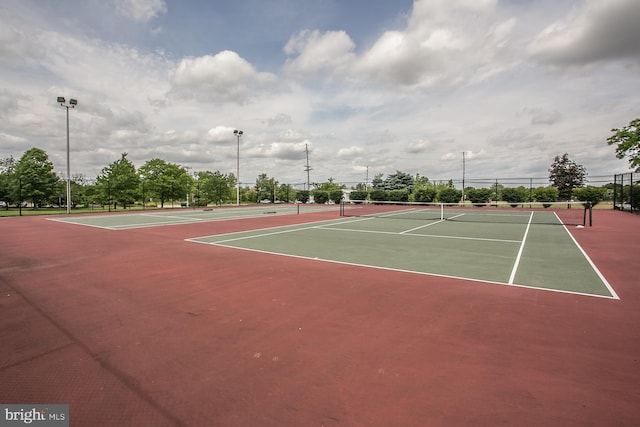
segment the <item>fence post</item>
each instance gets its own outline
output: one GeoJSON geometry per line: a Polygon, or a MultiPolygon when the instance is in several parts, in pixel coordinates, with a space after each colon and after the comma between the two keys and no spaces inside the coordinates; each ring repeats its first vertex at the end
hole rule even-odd
{"type": "Polygon", "coordinates": [[[19,211],[19,216],[22,216],[22,199],[21,186],[22,180],[20,176],[19,181],[19,195],[18,199],[19,211]]]}
{"type": "Polygon", "coordinates": [[[630,206],[631,214],[632,212],[633,214],[635,205],[634,204],[634,191],[633,184],[634,186],[633,177],[633,172],[631,172],[630,175],[630,185],[630,206]]]}

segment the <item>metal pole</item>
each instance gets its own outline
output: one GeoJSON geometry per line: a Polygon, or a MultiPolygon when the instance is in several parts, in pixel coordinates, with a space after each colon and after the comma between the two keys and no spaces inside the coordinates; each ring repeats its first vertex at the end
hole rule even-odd
{"type": "Polygon", "coordinates": [[[465,178],[466,166],[465,155],[465,151],[463,151],[462,154],[463,165],[462,172],[462,200],[463,206],[465,203],[465,178]]]}
{"type": "Polygon", "coordinates": [[[622,196],[621,201],[621,210],[624,211],[624,174],[622,174],[621,177],[621,192],[622,196]]]}
{"type": "Polygon", "coordinates": [[[637,208],[634,203],[634,189],[633,184],[634,186],[633,177],[633,172],[631,172],[630,175],[630,189],[629,193],[630,201],[630,212],[633,213],[635,208],[636,211],[637,209],[637,208]]]}
{"type": "Polygon", "coordinates": [[[240,134],[238,133],[236,134],[237,138],[237,171],[236,169],[237,174],[236,179],[237,179],[236,188],[237,202],[237,206],[240,206],[240,186],[239,165],[239,148],[240,134]]]}
{"type": "Polygon", "coordinates": [[[66,115],[67,145],[66,149],[67,151],[67,175],[66,190],[67,210],[67,214],[71,214],[71,202],[70,169],[70,153],[69,130],[69,108],[67,105],[66,110],[67,117],[66,115]]]}
{"type": "Polygon", "coordinates": [[[18,190],[19,195],[18,199],[19,211],[19,216],[22,216],[22,179],[20,176],[18,179],[18,190]]]}

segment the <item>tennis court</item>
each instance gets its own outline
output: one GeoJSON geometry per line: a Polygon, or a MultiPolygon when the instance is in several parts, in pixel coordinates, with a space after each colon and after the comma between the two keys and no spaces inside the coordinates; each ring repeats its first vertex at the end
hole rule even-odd
{"type": "Polygon", "coordinates": [[[199,209],[183,209],[129,213],[96,215],[75,216],[60,218],[56,217],[48,218],[49,220],[114,230],[121,230],[148,227],[166,226],[243,219],[255,218],[278,215],[296,215],[302,213],[307,213],[330,210],[335,210],[336,206],[302,206],[298,204],[279,204],[275,205],[265,205],[231,208],[227,207],[199,209]]]}
{"type": "MultiPolygon", "coordinates": [[[[393,205],[382,210],[378,207],[364,206],[353,207],[349,214],[354,215],[317,223],[295,225],[192,238],[188,241],[301,258],[482,282],[493,284],[517,286],[617,299],[616,293],[586,253],[568,231],[566,222],[562,221],[555,211],[544,211],[521,209],[483,211],[477,209],[446,212],[446,219],[441,206],[426,211],[410,206],[393,205]]],[[[579,219],[582,211],[574,209],[569,218],[569,222],[579,219]]]]}
{"type": "Polygon", "coordinates": [[[344,206],[351,211],[339,217],[338,206],[300,206],[302,214],[269,213],[288,206],[258,206],[205,210],[181,209],[95,216],[75,215],[48,219],[33,215],[0,220],[0,232],[6,241],[0,262],[0,324],[4,344],[0,353],[0,401],[10,405],[31,402],[69,403],[72,425],[124,425],[185,426],[216,425],[317,425],[418,426],[519,425],[524,426],[637,425],[640,418],[637,325],[640,321],[637,248],[640,216],[612,210],[595,210],[593,227],[575,228],[581,213],[577,210],[485,209],[418,211],[389,206],[387,212],[368,206],[344,206]],[[609,289],[589,258],[616,289],[609,289]]]}

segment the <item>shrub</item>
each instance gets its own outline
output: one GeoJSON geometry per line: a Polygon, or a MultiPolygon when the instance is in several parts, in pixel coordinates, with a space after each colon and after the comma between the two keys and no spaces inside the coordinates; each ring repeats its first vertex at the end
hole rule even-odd
{"type": "Polygon", "coordinates": [[[362,201],[367,199],[368,193],[367,191],[359,190],[353,190],[350,194],[350,200],[355,201],[362,201]]]}
{"type": "Polygon", "coordinates": [[[299,190],[297,193],[297,200],[302,203],[307,203],[309,200],[310,192],[307,190],[299,190]]]}
{"type": "Polygon", "coordinates": [[[335,204],[339,204],[341,201],[343,197],[343,191],[338,189],[329,192],[329,199],[335,203],[335,204]]]}
{"type": "MultiPolygon", "coordinates": [[[[557,201],[558,197],[558,192],[557,188],[553,187],[539,187],[533,190],[533,197],[534,201],[539,202],[553,202],[557,201]]],[[[543,207],[547,208],[551,206],[551,203],[543,203],[543,207]]]]}
{"type": "Polygon", "coordinates": [[[626,185],[623,190],[623,198],[626,203],[631,203],[636,208],[640,202],[640,185],[635,184],[631,186],[626,185]]]}
{"type": "Polygon", "coordinates": [[[387,197],[389,201],[406,202],[407,202],[409,198],[409,194],[407,190],[391,190],[387,192],[387,197]]]}
{"type": "Polygon", "coordinates": [[[319,190],[317,190],[312,192],[314,199],[314,203],[323,204],[325,204],[329,199],[329,193],[325,191],[319,190]]]}
{"type": "Polygon", "coordinates": [[[458,203],[461,198],[462,192],[452,187],[446,187],[448,188],[441,189],[438,193],[437,199],[442,203],[458,203]]]}
{"type": "Polygon", "coordinates": [[[526,200],[526,196],[525,189],[521,187],[517,188],[504,188],[502,191],[502,200],[507,202],[514,207],[526,200]]]}
{"type": "Polygon", "coordinates": [[[485,188],[477,189],[473,188],[469,188],[466,192],[467,198],[475,205],[482,205],[488,203],[494,193],[491,189],[485,188]]]}
{"type": "Polygon", "coordinates": [[[574,197],[583,202],[590,202],[594,206],[603,200],[605,196],[605,188],[600,187],[586,186],[588,187],[576,188],[573,191],[574,197]]]}
{"type": "Polygon", "coordinates": [[[413,193],[414,197],[414,201],[419,202],[433,202],[435,198],[437,193],[435,189],[431,188],[421,188],[419,189],[418,189],[413,193]]]}
{"type": "Polygon", "coordinates": [[[380,189],[373,189],[369,194],[369,196],[370,200],[375,201],[384,201],[388,200],[388,196],[387,191],[380,189]]]}

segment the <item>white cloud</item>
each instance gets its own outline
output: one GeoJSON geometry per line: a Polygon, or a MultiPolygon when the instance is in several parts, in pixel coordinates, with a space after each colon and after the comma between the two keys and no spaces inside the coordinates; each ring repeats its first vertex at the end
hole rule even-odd
{"type": "Polygon", "coordinates": [[[278,140],[284,142],[303,142],[307,141],[307,136],[302,132],[291,129],[287,129],[284,133],[279,134],[277,137],[278,140]]]}
{"type": "Polygon", "coordinates": [[[283,142],[274,142],[267,144],[262,144],[250,148],[242,153],[255,157],[272,159],[270,160],[274,161],[277,159],[286,160],[301,160],[305,158],[305,151],[307,148],[311,151],[312,145],[307,141],[302,142],[293,143],[283,142]]]}
{"type": "Polygon", "coordinates": [[[119,13],[131,20],[139,22],[147,22],[167,12],[167,6],[164,0],[115,0],[115,6],[119,13]]]}
{"type": "Polygon", "coordinates": [[[536,125],[552,125],[556,123],[562,119],[562,114],[557,110],[548,110],[540,108],[524,108],[523,111],[524,114],[531,117],[531,124],[536,125]]]}
{"type": "MultiPolygon", "coordinates": [[[[314,19],[265,40],[266,26],[257,35],[245,26],[238,37],[238,23],[218,22],[226,27],[170,28],[175,38],[167,42],[167,32],[152,35],[133,24],[117,35],[98,27],[71,31],[71,22],[82,20],[70,5],[63,13],[26,1],[4,3],[0,19],[0,112],[3,128],[0,137],[0,158],[18,157],[32,145],[44,148],[58,169],[65,166],[65,111],[55,103],[56,96],[76,97],[80,104],[71,114],[72,169],[92,176],[126,151],[137,166],[154,157],[200,170],[236,171],[234,125],[245,131],[241,144],[242,182],[251,182],[257,173],[265,172],[282,182],[305,179],[305,144],[309,151],[313,182],[332,176],[339,180],[363,180],[367,164],[370,177],[399,170],[439,179],[461,176],[462,150],[467,150],[468,174],[479,176],[536,174],[544,176],[553,156],[566,151],[580,153],[590,174],[627,167],[604,142],[611,128],[623,126],[637,115],[638,67],[628,66],[638,48],[627,40],[640,38],[627,20],[638,20],[629,0],[576,0],[576,9],[568,15],[566,4],[549,0],[499,2],[495,0],[416,0],[407,20],[364,35],[347,26],[334,31],[302,29],[314,19]],[[549,67],[545,65],[586,64],[590,67],[549,67]],[[603,37],[604,29],[612,30],[611,38],[603,37]]],[[[167,14],[161,25],[172,26],[172,10],[154,7],[138,14],[140,22],[167,14]]],[[[106,16],[105,22],[123,22],[120,16],[106,16]]],[[[108,4],[100,10],[115,13],[115,8],[108,4]]],[[[187,7],[176,1],[170,8],[187,7]]]]}
{"type": "Polygon", "coordinates": [[[284,69],[287,73],[296,75],[311,76],[321,72],[326,72],[330,74],[344,70],[354,58],[353,52],[355,45],[349,36],[343,31],[330,31],[322,33],[317,30],[304,30],[290,38],[284,48],[285,54],[295,57],[286,61],[284,69]]]}
{"type": "Polygon", "coordinates": [[[374,80],[380,81],[392,87],[409,89],[434,87],[438,85],[463,84],[468,81],[480,81],[509,67],[511,62],[501,57],[501,52],[509,47],[509,38],[518,21],[513,17],[502,18],[500,14],[495,14],[496,1],[465,1],[419,0],[414,3],[414,8],[405,29],[384,32],[371,47],[359,57],[354,69],[354,74],[363,74],[374,80]]]}
{"type": "Polygon", "coordinates": [[[352,146],[350,147],[344,147],[339,149],[337,153],[337,157],[342,158],[347,158],[351,159],[352,158],[361,156],[366,151],[361,147],[356,146],[352,146]]]}
{"type": "Polygon", "coordinates": [[[207,142],[219,143],[223,143],[236,142],[236,137],[233,132],[235,129],[230,127],[222,126],[217,126],[208,130],[206,138],[207,142]]]}
{"type": "Polygon", "coordinates": [[[194,58],[186,58],[180,61],[171,79],[172,86],[170,94],[179,98],[193,99],[201,101],[209,101],[245,103],[254,97],[264,93],[274,91],[278,86],[278,78],[271,73],[259,72],[248,62],[232,51],[223,51],[213,56],[208,55],[194,58]]]}
{"type": "Polygon", "coordinates": [[[290,127],[292,123],[292,119],[290,115],[282,113],[279,113],[274,116],[265,120],[265,121],[269,127],[279,127],[283,126],[290,127]]]}
{"type": "Polygon", "coordinates": [[[632,59],[635,63],[640,62],[640,24],[640,9],[636,0],[586,0],[580,7],[564,19],[553,22],[540,32],[530,45],[529,49],[532,55],[546,62],[557,65],[582,65],[612,59],[632,59]]]}
{"type": "Polygon", "coordinates": [[[430,142],[427,140],[421,139],[420,139],[409,142],[406,148],[406,151],[410,153],[414,153],[415,154],[425,152],[427,151],[429,146],[430,146],[430,142]]]}

